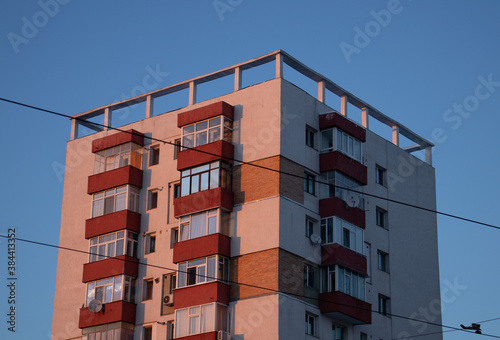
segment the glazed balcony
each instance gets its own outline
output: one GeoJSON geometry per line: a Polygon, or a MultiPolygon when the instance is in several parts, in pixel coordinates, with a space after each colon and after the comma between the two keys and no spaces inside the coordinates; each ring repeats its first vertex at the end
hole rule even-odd
{"type": "Polygon", "coordinates": [[[137,278],[138,274],[138,259],[127,255],[122,255],[115,257],[84,264],[82,282],[96,281],[104,278],[121,275],[125,275],[137,278]]]}
{"type": "Polygon", "coordinates": [[[195,167],[204,164],[216,161],[221,160],[232,165],[234,156],[234,145],[224,140],[220,140],[218,141],[195,147],[191,149],[184,150],[179,152],[177,157],[177,170],[181,171],[186,169],[195,167]]]}
{"type": "Polygon", "coordinates": [[[367,261],[366,257],[352,250],[342,246],[336,243],[322,245],[321,250],[321,265],[324,266],[337,264],[343,267],[347,268],[356,272],[364,276],[367,276],[367,261]]]}
{"type": "Polygon", "coordinates": [[[365,211],[356,207],[352,207],[348,206],[347,202],[337,197],[330,197],[332,198],[319,199],[319,213],[322,218],[333,216],[337,216],[344,220],[365,229],[366,221],[365,211]]]}
{"type": "Polygon", "coordinates": [[[178,217],[210,209],[221,208],[227,211],[233,211],[234,194],[231,190],[220,187],[202,191],[192,194],[174,199],[174,213],[175,217],[178,217]]]}
{"type": "Polygon", "coordinates": [[[143,175],[143,171],[139,169],[134,166],[129,165],[123,167],[89,176],[88,181],[88,189],[87,194],[93,194],[102,191],[121,186],[129,184],[134,186],[138,188],[142,188],[143,175]]]}
{"type": "Polygon", "coordinates": [[[352,325],[371,324],[371,304],[338,291],[318,294],[320,312],[330,317],[347,323],[352,325]]]}
{"type": "Polygon", "coordinates": [[[367,167],[346,155],[338,151],[329,152],[320,154],[320,172],[324,172],[337,170],[357,181],[363,185],[367,185],[367,167]]]}
{"type": "Polygon", "coordinates": [[[184,241],[181,241],[174,244],[173,253],[173,263],[177,263],[187,261],[189,260],[218,254],[226,257],[230,257],[230,237],[219,233],[213,234],[184,241]]]}
{"type": "Polygon", "coordinates": [[[79,324],[79,328],[83,328],[118,322],[126,322],[131,324],[135,324],[136,309],[136,305],[132,303],[124,301],[117,301],[103,304],[101,312],[94,313],[90,311],[88,307],[82,308],[80,309],[79,324]]]}
{"type": "Polygon", "coordinates": [[[141,214],[140,214],[127,209],[104,215],[86,220],[85,237],[87,239],[101,235],[125,229],[138,233],[140,232],[141,214]]]}
{"type": "Polygon", "coordinates": [[[217,281],[208,283],[205,283],[187,286],[175,289],[175,297],[174,308],[179,309],[199,305],[215,302],[219,302],[228,306],[229,302],[230,285],[217,281]]]}

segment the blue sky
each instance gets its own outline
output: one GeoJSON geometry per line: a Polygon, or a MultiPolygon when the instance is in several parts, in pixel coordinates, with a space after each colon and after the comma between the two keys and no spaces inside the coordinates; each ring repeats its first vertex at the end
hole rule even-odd
{"type": "MultiPolygon", "coordinates": [[[[21,1],[3,0],[0,15],[0,96],[71,115],[139,94],[146,75],[156,72],[156,80],[146,84],[149,91],[163,87],[281,49],[424,137],[435,142],[434,165],[436,169],[438,210],[498,225],[500,210],[494,205],[497,200],[499,158],[495,156],[500,140],[497,130],[500,102],[499,19],[500,2],[493,0],[391,1],[283,1],[239,0],[162,2],[158,1],[78,1],[61,0],[21,1]]],[[[0,102],[0,126],[4,165],[0,171],[6,190],[0,199],[3,215],[0,234],[6,235],[9,228],[16,227],[16,237],[58,244],[63,184],[61,168],[65,161],[65,149],[70,133],[70,120],[0,102]]],[[[445,295],[443,321],[444,325],[457,326],[499,317],[497,284],[500,274],[495,264],[500,255],[498,244],[499,230],[445,217],[438,217],[441,284],[445,295]]],[[[3,316],[0,325],[0,339],[48,338],[50,331],[56,269],[57,251],[52,248],[19,242],[17,248],[17,333],[8,332],[3,316]]],[[[7,241],[0,238],[0,315],[8,313],[6,278],[7,272],[7,241]]],[[[500,320],[482,324],[483,333],[500,335],[500,320]]],[[[445,339],[472,339],[477,335],[445,332],[445,339]]],[[[422,330],[420,326],[409,325],[409,330],[422,330]]],[[[134,118],[133,111],[121,121],[134,118]]]]}

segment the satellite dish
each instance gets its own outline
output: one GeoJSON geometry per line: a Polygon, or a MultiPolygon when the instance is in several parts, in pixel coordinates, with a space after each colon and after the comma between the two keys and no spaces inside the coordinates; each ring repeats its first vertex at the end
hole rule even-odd
{"type": "Polygon", "coordinates": [[[89,310],[93,313],[97,313],[101,311],[102,309],[102,303],[100,300],[94,299],[92,300],[91,300],[88,306],[89,310]]]}
{"type": "Polygon", "coordinates": [[[309,238],[311,243],[314,245],[320,244],[321,242],[321,237],[319,235],[315,234],[311,234],[309,238]]]}
{"type": "Polygon", "coordinates": [[[351,207],[356,207],[359,205],[360,201],[360,199],[358,195],[352,193],[348,195],[347,194],[346,201],[348,206],[351,207]]]}

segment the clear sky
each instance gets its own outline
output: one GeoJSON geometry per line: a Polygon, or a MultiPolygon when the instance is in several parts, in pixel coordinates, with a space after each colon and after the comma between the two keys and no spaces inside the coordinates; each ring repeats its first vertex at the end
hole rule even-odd
{"type": "MultiPolygon", "coordinates": [[[[498,155],[500,138],[496,124],[500,124],[499,1],[495,0],[307,1],[222,0],[212,1],[81,1],[57,0],[23,1],[3,0],[0,15],[0,96],[71,115],[137,95],[144,87],[153,90],[201,75],[281,49],[424,137],[435,142],[434,165],[436,170],[438,210],[500,226],[500,209],[496,206],[500,163],[498,155]],[[156,71],[155,82],[144,83],[144,77],[156,71]]],[[[5,190],[0,199],[2,216],[0,234],[6,235],[9,228],[15,228],[17,237],[58,245],[66,143],[70,135],[70,121],[65,119],[0,101],[0,138],[3,151],[0,175],[5,190]]],[[[498,283],[500,276],[498,267],[500,230],[445,217],[438,217],[440,269],[445,325],[456,326],[500,317],[498,283]]],[[[57,249],[18,242],[16,272],[17,321],[15,334],[7,331],[6,315],[9,311],[7,280],[7,241],[0,238],[0,339],[48,339],[50,334],[57,260],[57,249]]],[[[482,324],[483,333],[500,335],[500,319],[482,324]]],[[[477,335],[445,332],[445,339],[474,339],[477,335]]],[[[422,324],[408,324],[410,331],[425,334],[422,324]]]]}

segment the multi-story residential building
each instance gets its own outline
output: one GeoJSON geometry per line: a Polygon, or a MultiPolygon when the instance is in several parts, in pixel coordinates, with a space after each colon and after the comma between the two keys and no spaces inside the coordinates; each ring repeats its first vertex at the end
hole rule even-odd
{"type": "Polygon", "coordinates": [[[74,116],[67,150],[61,226],[59,252],[52,331],[53,339],[316,339],[402,339],[434,332],[425,339],[442,339],[440,328],[417,320],[441,324],[436,215],[397,203],[399,201],[435,210],[435,174],[431,162],[432,144],[284,52],[276,52],[206,75],[74,116]],[[91,123],[97,119],[112,127],[112,112],[132,105],[142,105],[146,114],[118,131],[91,123]],[[234,75],[234,88],[224,95],[197,102],[197,90],[202,84],[234,75]],[[318,96],[309,94],[283,78],[283,65],[318,83],[318,96]],[[269,79],[243,88],[245,71],[268,63],[277,67],[269,79]],[[174,94],[185,93],[187,106],[169,112],[157,112],[152,105],[174,94]],[[374,119],[390,127],[389,140],[372,132],[368,124],[374,119]],[[413,142],[415,146],[400,148],[400,135],[413,142]],[[338,99],[338,108],[326,104],[327,95],[338,99]],[[83,136],[82,126],[92,130],[83,136]]]}

